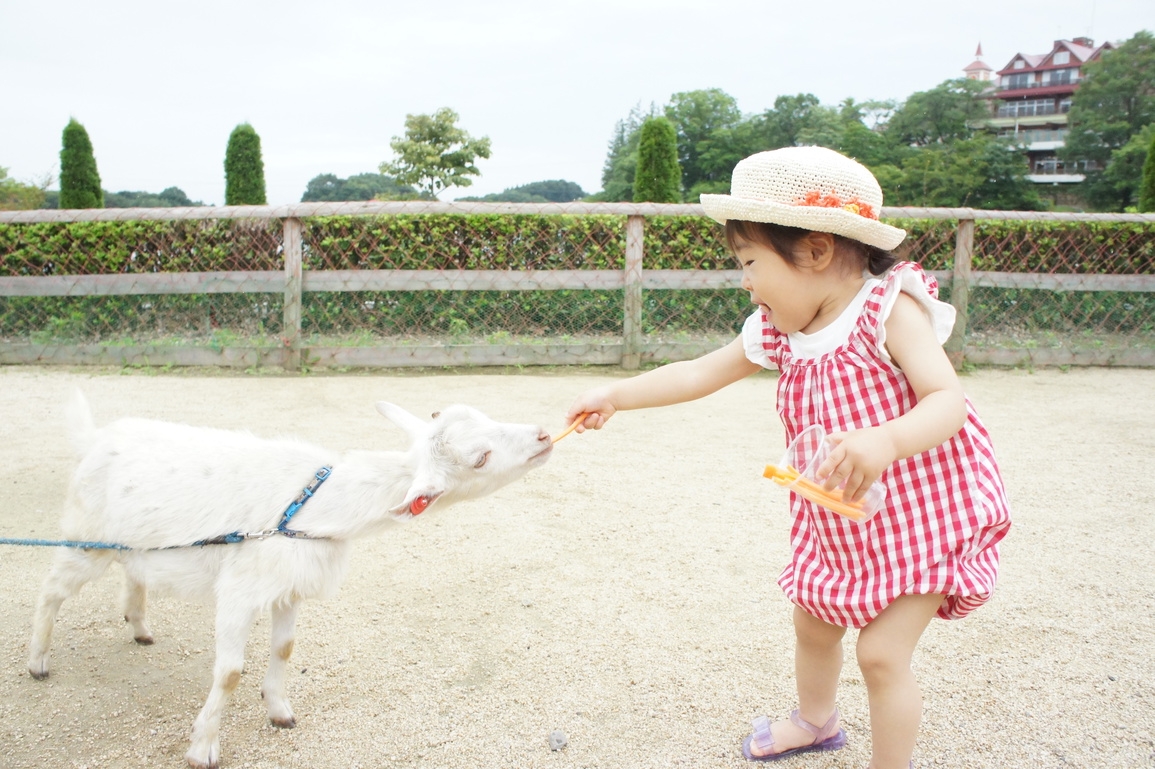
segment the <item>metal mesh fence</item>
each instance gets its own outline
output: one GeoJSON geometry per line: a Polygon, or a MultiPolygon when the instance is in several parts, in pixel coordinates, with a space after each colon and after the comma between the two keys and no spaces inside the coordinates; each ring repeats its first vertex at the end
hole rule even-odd
{"type": "MultiPolygon", "coordinates": [[[[243,208],[0,212],[0,362],[220,363],[227,365],[440,365],[465,363],[633,363],[693,356],[733,337],[751,308],[719,227],[691,205],[356,203],[243,208]]],[[[978,363],[1155,363],[1155,215],[1049,215],[933,209],[885,209],[883,217],[910,233],[898,253],[939,275],[942,296],[960,307],[959,355],[978,363]]]]}

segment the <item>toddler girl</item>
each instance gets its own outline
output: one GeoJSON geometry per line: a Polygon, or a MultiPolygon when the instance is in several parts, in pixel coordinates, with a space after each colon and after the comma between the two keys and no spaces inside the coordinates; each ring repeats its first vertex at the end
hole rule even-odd
{"type": "Polygon", "coordinates": [[[759,153],[737,164],[729,195],[702,195],[705,212],[725,225],[727,242],[742,267],[743,284],[756,308],[733,343],[696,360],[673,363],[580,395],[569,408],[566,424],[587,413],[579,429],[600,429],[616,411],[673,404],[699,398],[764,368],[778,368],[777,405],[789,441],[809,425],[822,424],[834,449],[817,472],[828,490],[843,486],[843,498],[855,502],[878,478],[888,487],[884,510],[860,524],[791,493],[791,559],[777,580],[794,605],[797,708],[785,719],[757,718],[741,749],[748,760],[769,761],[808,751],[840,749],[847,741],[835,702],[846,628],[859,629],[855,654],[868,691],[872,740],[871,769],[910,767],[923,703],[910,666],[914,648],[932,618],[959,619],[989,600],[997,577],[998,544],[1010,527],[1008,504],[990,441],[941,346],[954,326],[954,308],[937,300],[937,282],[913,263],[897,261],[892,252],[906,233],[878,221],[883,193],[868,169],[830,149],[797,146],[759,153]]]}

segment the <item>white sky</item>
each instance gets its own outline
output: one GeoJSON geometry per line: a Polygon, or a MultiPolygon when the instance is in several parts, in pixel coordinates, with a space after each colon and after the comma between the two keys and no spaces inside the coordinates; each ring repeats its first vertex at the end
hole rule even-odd
{"type": "Polygon", "coordinates": [[[492,157],[478,162],[482,175],[468,188],[446,191],[441,199],[490,193],[534,181],[562,178],[597,192],[613,126],[635,106],[664,105],[675,92],[718,87],[736,98],[743,113],[763,112],[782,94],[812,93],[831,106],[845,99],[901,99],[960,75],[981,41],[985,61],[998,71],[1017,53],[1046,53],[1056,39],[1084,36],[1119,42],[1144,29],[1155,31],[1155,4],[1150,0],[1012,0],[852,2],[848,0],[585,0],[576,3],[539,0],[318,0],[202,0],[193,3],[135,0],[0,0],[0,165],[23,182],[58,173],[61,132],[72,116],[90,133],[104,189],[158,192],[173,185],[206,204],[224,203],[224,153],[231,129],[247,120],[261,137],[269,204],[298,202],[309,180],[322,172],[344,177],[375,170],[392,155],[389,140],[404,133],[404,115],[451,107],[470,135],[491,137],[492,157]]]}

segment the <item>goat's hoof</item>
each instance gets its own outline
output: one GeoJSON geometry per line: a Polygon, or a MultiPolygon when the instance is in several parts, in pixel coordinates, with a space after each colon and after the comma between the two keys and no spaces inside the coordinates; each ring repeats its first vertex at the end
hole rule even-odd
{"type": "Polygon", "coordinates": [[[275,727],[283,729],[288,729],[295,728],[296,722],[294,715],[287,718],[270,718],[270,723],[275,727]]]}
{"type": "Polygon", "coordinates": [[[49,659],[47,654],[41,655],[33,655],[28,662],[27,668],[32,678],[36,680],[43,680],[49,677],[49,659]]]}
{"type": "Polygon", "coordinates": [[[150,645],[154,644],[154,638],[150,635],[140,636],[134,637],[134,641],[139,645],[150,645]]]}
{"type": "Polygon", "coordinates": [[[189,754],[185,754],[186,761],[191,769],[219,769],[219,760],[210,757],[207,761],[202,761],[189,754]]]}

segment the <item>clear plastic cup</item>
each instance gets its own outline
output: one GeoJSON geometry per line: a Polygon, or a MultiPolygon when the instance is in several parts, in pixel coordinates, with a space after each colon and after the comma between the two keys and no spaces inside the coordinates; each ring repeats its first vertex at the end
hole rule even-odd
{"type": "Polygon", "coordinates": [[[860,522],[867,520],[881,509],[887,493],[886,485],[877,480],[871,484],[866,494],[854,503],[842,502],[840,498],[841,488],[831,491],[822,490],[824,481],[818,479],[815,473],[829,455],[832,446],[822,425],[812,425],[799,433],[789,445],[778,466],[779,476],[775,477],[768,467],[766,475],[773,478],[778,483],[827,509],[860,522]],[[783,480],[780,473],[791,475],[790,470],[797,470],[797,477],[789,481],[783,480]]]}

